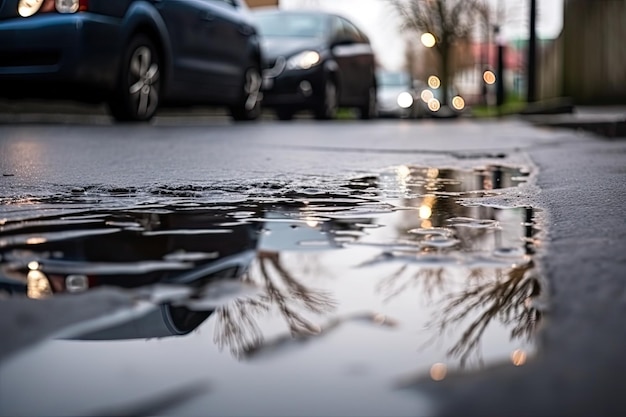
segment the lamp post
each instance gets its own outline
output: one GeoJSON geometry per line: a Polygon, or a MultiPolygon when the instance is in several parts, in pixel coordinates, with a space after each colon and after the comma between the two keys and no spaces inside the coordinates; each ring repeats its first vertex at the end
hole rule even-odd
{"type": "Polygon", "coordinates": [[[537,5],[536,0],[530,0],[529,32],[527,66],[527,102],[530,103],[536,101],[536,69],[537,65],[536,58],[536,23],[537,5]]]}
{"type": "Polygon", "coordinates": [[[504,41],[500,32],[500,26],[496,25],[494,28],[494,32],[497,45],[497,64],[496,87],[496,104],[499,108],[504,104],[505,98],[504,71],[504,41]]]}

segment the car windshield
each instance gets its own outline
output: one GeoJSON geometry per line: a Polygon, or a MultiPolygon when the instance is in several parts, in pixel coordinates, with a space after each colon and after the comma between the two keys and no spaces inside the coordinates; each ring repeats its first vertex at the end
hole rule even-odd
{"type": "Polygon", "coordinates": [[[280,13],[264,14],[256,14],[255,18],[259,30],[262,35],[268,37],[289,37],[312,38],[318,38],[323,36],[325,32],[325,20],[323,16],[311,14],[280,13]]]}
{"type": "Polygon", "coordinates": [[[410,85],[410,82],[408,74],[399,72],[398,73],[390,72],[385,72],[377,74],[377,81],[379,86],[406,86],[410,85]]]}

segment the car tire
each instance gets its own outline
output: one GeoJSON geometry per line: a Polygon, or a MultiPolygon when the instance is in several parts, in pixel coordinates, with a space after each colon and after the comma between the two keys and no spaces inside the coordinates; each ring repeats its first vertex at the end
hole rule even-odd
{"type": "Polygon", "coordinates": [[[252,65],[246,69],[239,100],[236,104],[230,107],[230,113],[233,120],[238,121],[250,121],[255,120],[261,115],[261,92],[262,76],[258,65],[252,65]]]}
{"type": "Polygon", "coordinates": [[[155,114],[159,104],[161,83],[160,79],[161,57],[153,41],[146,35],[140,34],[132,38],[123,54],[119,77],[113,96],[109,103],[110,112],[117,121],[127,121],[138,122],[151,120],[155,114]]]}
{"type": "Polygon", "coordinates": [[[338,107],[338,99],[339,95],[337,86],[334,80],[328,77],[324,84],[323,96],[321,101],[318,106],[314,110],[314,117],[319,120],[330,120],[336,118],[338,107]]]}
{"type": "Polygon", "coordinates": [[[294,112],[292,110],[288,109],[276,109],[275,113],[277,118],[282,121],[288,121],[292,120],[294,116],[294,112]]]}
{"type": "Polygon", "coordinates": [[[372,84],[368,89],[367,102],[363,104],[360,108],[360,119],[364,120],[368,120],[376,117],[377,113],[377,91],[376,86],[372,84]]]}

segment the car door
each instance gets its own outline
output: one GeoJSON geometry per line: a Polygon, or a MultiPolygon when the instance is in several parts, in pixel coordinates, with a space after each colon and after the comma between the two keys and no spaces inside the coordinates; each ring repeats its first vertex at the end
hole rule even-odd
{"type": "Polygon", "coordinates": [[[209,62],[209,68],[212,77],[215,81],[211,87],[211,94],[222,100],[231,101],[239,97],[245,69],[251,64],[252,44],[251,37],[256,36],[256,32],[249,18],[245,4],[237,0],[202,0],[210,10],[211,16],[210,24],[207,28],[210,39],[210,47],[206,58],[209,62]]]}
{"type": "Polygon", "coordinates": [[[210,16],[204,0],[157,0],[155,4],[167,28],[172,52],[172,73],[170,79],[170,85],[168,89],[168,98],[175,101],[182,101],[199,100],[202,96],[206,87],[210,82],[206,76],[208,63],[206,59],[210,46],[208,42],[207,16],[210,16]]]}

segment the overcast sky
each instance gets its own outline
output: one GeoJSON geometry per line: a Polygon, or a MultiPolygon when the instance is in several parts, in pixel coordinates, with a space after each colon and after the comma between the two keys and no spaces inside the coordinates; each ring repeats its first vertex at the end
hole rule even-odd
{"type": "MultiPolygon", "coordinates": [[[[398,23],[388,4],[385,0],[280,0],[281,8],[286,8],[313,7],[335,12],[347,17],[360,27],[370,37],[374,50],[382,64],[391,69],[396,69],[402,66],[404,61],[404,42],[397,29],[398,23]]],[[[526,38],[528,34],[528,0],[487,0],[496,11],[498,4],[504,9],[503,35],[508,39],[519,38],[526,38]]],[[[556,38],[562,29],[563,0],[538,0],[538,15],[537,28],[538,36],[542,38],[556,38]]]]}

